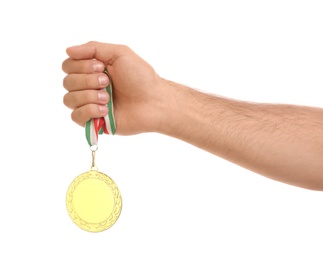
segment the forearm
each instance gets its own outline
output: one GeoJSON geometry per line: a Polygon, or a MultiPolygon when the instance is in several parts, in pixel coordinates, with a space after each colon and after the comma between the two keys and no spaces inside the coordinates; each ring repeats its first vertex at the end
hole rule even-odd
{"type": "Polygon", "coordinates": [[[288,105],[251,103],[228,99],[200,92],[175,83],[168,82],[170,94],[165,112],[167,117],[161,129],[162,133],[175,137],[241,166],[270,178],[293,185],[316,190],[323,190],[323,109],[288,105]]]}

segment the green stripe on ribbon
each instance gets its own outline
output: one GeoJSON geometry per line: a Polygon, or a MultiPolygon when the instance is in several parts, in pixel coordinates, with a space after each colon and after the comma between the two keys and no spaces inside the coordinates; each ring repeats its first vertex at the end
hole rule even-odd
{"type": "Polygon", "coordinates": [[[85,126],[86,138],[89,145],[90,146],[92,146],[91,137],[91,124],[93,124],[93,119],[92,119],[88,121],[87,121],[85,126]]]}
{"type": "Polygon", "coordinates": [[[110,83],[106,89],[110,97],[110,99],[108,103],[107,104],[109,112],[108,113],[109,123],[111,130],[111,134],[114,135],[116,130],[116,126],[114,117],[113,108],[113,101],[112,86],[112,82],[111,78],[108,73],[105,73],[109,76],[110,82],[110,83]],[[110,112],[111,110],[111,114],[110,112]]]}

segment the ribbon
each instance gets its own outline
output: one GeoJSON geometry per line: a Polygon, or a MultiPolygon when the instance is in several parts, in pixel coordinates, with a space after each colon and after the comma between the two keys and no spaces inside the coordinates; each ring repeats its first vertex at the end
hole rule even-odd
{"type": "Polygon", "coordinates": [[[110,97],[109,101],[107,104],[108,109],[108,113],[105,117],[97,118],[93,118],[86,122],[85,129],[85,133],[87,141],[90,147],[98,144],[98,136],[104,134],[102,133],[114,135],[116,130],[116,126],[114,117],[113,108],[113,99],[112,90],[113,86],[111,78],[107,70],[105,68],[104,72],[109,78],[109,84],[105,89],[108,93],[110,97]]]}

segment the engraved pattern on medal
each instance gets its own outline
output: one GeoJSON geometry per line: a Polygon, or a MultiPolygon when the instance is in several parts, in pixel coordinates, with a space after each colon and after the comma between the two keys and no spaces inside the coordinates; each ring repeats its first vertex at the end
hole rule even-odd
{"type": "Polygon", "coordinates": [[[121,212],[122,204],[122,200],[120,192],[117,186],[112,179],[108,176],[100,172],[91,170],[91,171],[84,173],[80,175],[73,181],[68,189],[66,200],[66,204],[68,212],[74,223],[78,225],[81,228],[87,231],[93,232],[97,232],[105,230],[111,227],[117,220],[121,212]],[[78,215],[73,207],[73,194],[76,188],[80,183],[87,179],[98,179],[104,181],[111,189],[112,193],[114,197],[114,206],[111,215],[105,220],[99,223],[89,223],[81,219],[78,215]]]}

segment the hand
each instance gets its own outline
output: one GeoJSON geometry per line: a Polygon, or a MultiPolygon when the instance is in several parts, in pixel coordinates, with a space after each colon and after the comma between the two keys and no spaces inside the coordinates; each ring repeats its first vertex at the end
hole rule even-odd
{"type": "Polygon", "coordinates": [[[82,126],[92,118],[104,117],[108,112],[106,105],[110,97],[103,89],[109,84],[109,79],[103,72],[106,67],[113,81],[113,92],[114,112],[117,128],[116,133],[122,135],[127,135],[140,133],[157,131],[162,123],[162,108],[163,104],[162,99],[165,81],[159,77],[152,67],[129,48],[123,45],[119,45],[96,42],[89,42],[82,45],[70,47],[66,50],[69,57],[62,63],[62,69],[68,75],[64,78],[63,85],[68,92],[64,97],[64,104],[73,110],[71,116],[73,121],[82,126]]]}

